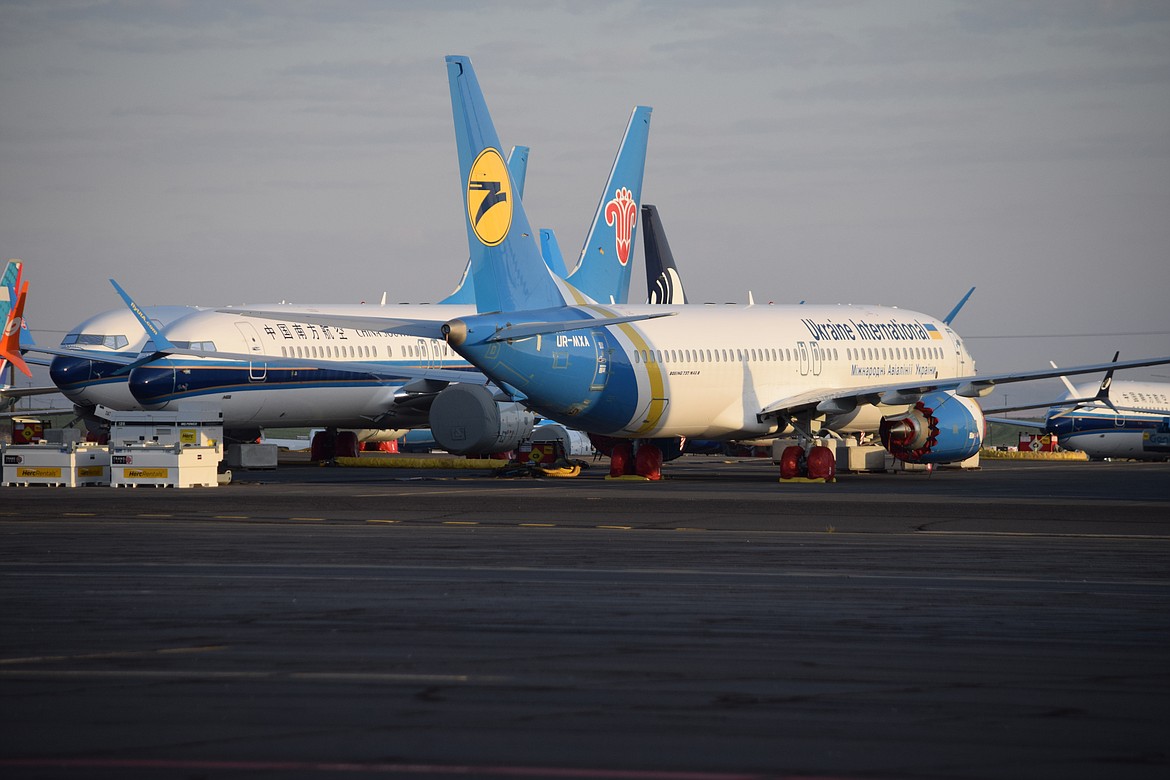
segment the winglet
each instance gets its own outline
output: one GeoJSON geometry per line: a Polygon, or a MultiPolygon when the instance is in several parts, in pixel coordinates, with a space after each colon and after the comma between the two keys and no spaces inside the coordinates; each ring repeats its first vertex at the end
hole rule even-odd
{"type": "Polygon", "coordinates": [[[960,300],[947,315],[943,319],[943,324],[950,325],[976,289],[974,285],[960,300]]]}
{"type": "Polygon", "coordinates": [[[165,337],[155,323],[151,321],[129,295],[113,278],[109,281],[134,315],[154,345],[156,351],[164,351],[176,349],[174,345],[165,337]]]}
{"type": "MultiPolygon", "coordinates": [[[[1109,394],[1115,369],[1110,368],[1103,379],[1093,400],[1105,405],[1116,413],[1118,413],[1118,411],[1110,399],[1109,394]]],[[[1119,357],[1119,351],[1116,351],[1114,356],[1111,362],[1116,363],[1119,357]]]]}

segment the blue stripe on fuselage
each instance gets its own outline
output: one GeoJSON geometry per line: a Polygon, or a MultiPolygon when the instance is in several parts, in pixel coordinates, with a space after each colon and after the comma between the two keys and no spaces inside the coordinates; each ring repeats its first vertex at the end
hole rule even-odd
{"type": "MultiPolygon", "coordinates": [[[[202,396],[235,392],[380,387],[404,384],[412,378],[395,376],[395,367],[422,370],[424,366],[403,364],[372,364],[370,373],[301,366],[294,367],[269,364],[260,366],[214,364],[182,363],[172,367],[152,365],[137,368],[131,374],[130,391],[140,403],[155,405],[202,396]],[[262,378],[252,378],[258,372],[263,372],[262,378]]],[[[462,366],[446,366],[446,370],[465,370],[472,374],[476,369],[462,366]]]]}

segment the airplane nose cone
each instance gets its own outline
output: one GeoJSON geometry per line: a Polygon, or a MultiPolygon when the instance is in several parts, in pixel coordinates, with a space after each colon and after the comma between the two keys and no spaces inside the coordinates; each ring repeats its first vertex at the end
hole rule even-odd
{"type": "Polygon", "coordinates": [[[94,361],[84,358],[76,357],[57,356],[52,359],[49,369],[50,378],[59,389],[68,396],[71,391],[76,391],[82,385],[90,381],[92,376],[92,369],[94,361]]]}
{"type": "Polygon", "coordinates": [[[155,406],[165,404],[174,390],[175,374],[173,367],[142,366],[131,370],[129,378],[129,386],[131,393],[139,403],[145,406],[155,406]]]}

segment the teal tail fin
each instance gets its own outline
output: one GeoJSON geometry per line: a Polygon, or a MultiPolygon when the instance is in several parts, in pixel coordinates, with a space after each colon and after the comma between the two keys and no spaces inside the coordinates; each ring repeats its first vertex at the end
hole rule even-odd
{"type": "Polygon", "coordinates": [[[501,152],[499,139],[469,58],[461,56],[446,56],[461,177],[464,184],[465,218],[477,310],[481,312],[506,311],[559,307],[575,297],[571,287],[551,273],[542,258],[538,244],[501,152]]]}
{"type": "Polygon", "coordinates": [[[638,105],[633,110],[596,212],[594,221],[577,262],[568,279],[575,288],[598,301],[624,303],[628,302],[641,200],[650,121],[652,108],[638,105]]]}
{"type": "MultiPolygon", "coordinates": [[[[526,146],[513,146],[508,158],[508,168],[515,186],[518,199],[522,200],[530,149],[526,146]]],[[[440,304],[458,304],[471,305],[475,303],[474,287],[470,280],[470,271],[471,263],[469,259],[459,283],[455,290],[445,298],[439,301],[440,304]]],[[[552,270],[565,277],[563,259],[560,271],[552,270]]]]}

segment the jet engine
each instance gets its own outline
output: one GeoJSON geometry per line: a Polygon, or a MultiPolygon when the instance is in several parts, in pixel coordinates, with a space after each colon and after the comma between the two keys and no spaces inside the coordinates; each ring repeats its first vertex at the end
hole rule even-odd
{"type": "Polygon", "coordinates": [[[983,441],[984,418],[981,410],[974,400],[945,392],[936,392],[925,395],[909,411],[881,418],[879,429],[882,444],[894,457],[908,463],[922,464],[955,462],[965,460],[978,452],[983,441]]]}
{"type": "Polygon", "coordinates": [[[535,422],[535,416],[515,402],[498,402],[485,386],[470,384],[454,384],[441,391],[435,398],[430,409],[430,426],[436,442],[447,451],[458,454],[493,453],[511,451],[531,435],[535,422]]]}

